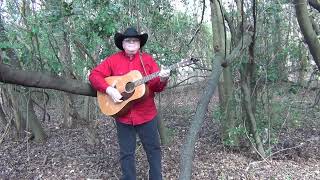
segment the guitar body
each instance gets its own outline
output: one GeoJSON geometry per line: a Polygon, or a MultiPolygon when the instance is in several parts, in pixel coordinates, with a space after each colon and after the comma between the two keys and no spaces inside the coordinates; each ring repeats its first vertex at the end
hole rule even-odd
{"type": "Polygon", "coordinates": [[[133,103],[138,100],[143,98],[147,93],[147,89],[145,84],[141,84],[141,85],[135,87],[133,91],[128,92],[128,85],[133,82],[142,78],[141,74],[138,70],[134,70],[122,76],[112,76],[105,78],[105,81],[110,85],[116,85],[114,86],[123,96],[123,101],[120,103],[115,103],[110,96],[109,96],[105,93],[99,92],[98,90],[97,95],[98,102],[101,112],[109,116],[118,117],[125,114],[130,108],[133,103]]]}

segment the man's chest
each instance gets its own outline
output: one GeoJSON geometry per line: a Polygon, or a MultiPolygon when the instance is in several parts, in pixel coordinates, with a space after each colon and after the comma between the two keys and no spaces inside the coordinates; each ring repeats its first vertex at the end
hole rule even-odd
{"type": "Polygon", "coordinates": [[[130,60],[126,59],[122,59],[114,63],[113,64],[111,68],[113,77],[114,76],[119,76],[124,75],[128,73],[133,70],[138,70],[144,76],[146,71],[148,75],[150,70],[151,69],[149,65],[145,63],[145,64],[142,65],[142,62],[138,59],[130,60]]]}

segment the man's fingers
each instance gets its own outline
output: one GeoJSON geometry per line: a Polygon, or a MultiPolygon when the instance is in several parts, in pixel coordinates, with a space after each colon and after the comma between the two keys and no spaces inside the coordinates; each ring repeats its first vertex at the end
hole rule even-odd
{"type": "Polygon", "coordinates": [[[116,85],[117,81],[113,81],[115,82],[112,82],[112,85],[106,89],[107,94],[111,97],[114,102],[119,103],[117,102],[121,102],[124,100],[121,100],[122,96],[118,90],[114,87],[116,85]]]}
{"type": "Polygon", "coordinates": [[[170,76],[170,70],[168,69],[164,69],[160,71],[159,76],[162,77],[166,77],[170,76]]]}
{"type": "Polygon", "coordinates": [[[113,98],[113,101],[117,103],[119,103],[123,101],[123,100],[117,98],[113,98]]]}
{"type": "Polygon", "coordinates": [[[121,93],[116,90],[115,93],[114,101],[117,102],[122,102],[121,97],[122,99],[122,95],[120,94],[121,93]]]}

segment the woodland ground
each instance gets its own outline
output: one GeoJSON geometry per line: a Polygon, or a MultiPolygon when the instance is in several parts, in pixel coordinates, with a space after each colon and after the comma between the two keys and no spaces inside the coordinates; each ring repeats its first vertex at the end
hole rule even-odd
{"type": "MultiPolygon", "coordinates": [[[[230,150],[221,144],[220,129],[218,121],[214,119],[212,109],[215,108],[218,100],[217,95],[212,98],[209,111],[196,144],[193,168],[193,179],[203,180],[208,179],[320,179],[320,122],[319,105],[312,108],[306,108],[312,104],[316,92],[302,90],[293,95],[287,87],[283,86],[282,91],[285,96],[275,97],[280,102],[286,102],[290,105],[285,106],[281,114],[286,120],[282,122],[280,133],[276,134],[278,141],[271,147],[274,155],[264,160],[259,159],[252,149],[243,147],[238,149],[230,150]],[[297,122],[291,123],[294,118],[297,122]],[[289,124],[295,124],[294,128],[289,124]],[[293,113],[297,111],[301,113],[293,113]]],[[[99,141],[95,146],[88,144],[86,137],[86,128],[82,126],[72,129],[66,129],[61,127],[62,112],[57,102],[50,107],[51,120],[42,122],[48,137],[46,143],[40,144],[26,140],[15,141],[7,137],[0,147],[0,179],[120,179],[120,170],[118,158],[118,145],[116,139],[116,129],[111,119],[101,115],[94,120],[98,123],[97,130],[99,141]]],[[[168,90],[161,94],[161,106],[162,118],[169,129],[171,139],[169,144],[162,147],[163,159],[163,173],[164,179],[178,179],[181,146],[188,131],[198,100],[203,88],[199,86],[191,89],[186,87],[179,90],[168,90]]],[[[142,146],[138,145],[136,158],[138,179],[147,179],[148,167],[142,146]]],[[[3,134],[3,129],[0,133],[3,134]]]]}

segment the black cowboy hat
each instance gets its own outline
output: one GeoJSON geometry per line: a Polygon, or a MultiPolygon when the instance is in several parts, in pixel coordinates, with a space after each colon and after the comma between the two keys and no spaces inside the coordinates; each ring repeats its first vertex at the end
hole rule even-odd
{"type": "Polygon", "coordinates": [[[148,35],[147,33],[139,34],[135,28],[131,27],[130,27],[126,29],[123,34],[117,32],[114,37],[115,44],[119,49],[124,50],[122,45],[122,41],[126,38],[138,38],[140,41],[140,47],[143,47],[147,41],[148,37],[148,35]]]}

